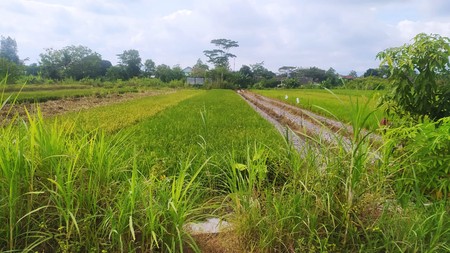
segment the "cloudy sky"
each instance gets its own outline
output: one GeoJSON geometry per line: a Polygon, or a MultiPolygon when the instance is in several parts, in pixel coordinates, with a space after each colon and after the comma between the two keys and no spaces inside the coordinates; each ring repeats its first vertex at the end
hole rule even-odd
{"type": "Polygon", "coordinates": [[[30,57],[30,63],[39,61],[39,55],[46,48],[60,49],[70,45],[84,45],[101,54],[104,59],[117,63],[117,54],[129,49],[138,49],[143,60],[150,59],[159,64],[191,66],[200,58],[206,61],[203,51],[215,47],[209,42],[213,39],[224,38],[238,41],[239,47],[230,51],[237,56],[234,64],[237,71],[242,64],[246,65],[263,62],[265,67],[275,72],[282,66],[310,67],[315,66],[325,69],[332,67],[342,74],[346,74],[352,69],[361,74],[368,68],[379,65],[374,55],[388,47],[399,46],[410,41],[418,32],[437,33],[450,38],[450,0],[163,0],[0,0],[0,35],[13,37],[18,44],[20,58],[30,57]]]}

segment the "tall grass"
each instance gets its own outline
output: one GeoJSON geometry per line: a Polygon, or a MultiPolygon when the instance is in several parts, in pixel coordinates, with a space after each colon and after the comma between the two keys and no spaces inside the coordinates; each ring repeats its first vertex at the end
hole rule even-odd
{"type": "Polygon", "coordinates": [[[201,208],[198,204],[199,189],[195,179],[205,165],[193,169],[192,158],[182,160],[177,170],[180,174],[163,178],[155,176],[146,159],[139,159],[140,153],[128,142],[129,136],[122,132],[110,137],[99,131],[85,132],[75,129],[76,125],[62,122],[57,120],[51,123],[45,122],[40,114],[28,116],[26,123],[18,119],[1,128],[0,133],[2,137],[0,152],[0,220],[2,224],[0,228],[0,250],[4,252],[23,251],[67,252],[108,251],[130,252],[140,249],[179,252],[188,242],[194,250],[196,245],[185,231],[183,224],[195,218],[201,208]]]}
{"type": "MultiPolygon", "coordinates": [[[[266,122],[232,91],[206,91],[177,102],[154,113],[125,129],[117,128],[112,134],[91,127],[86,131],[75,122],[60,119],[44,120],[40,114],[28,115],[26,120],[17,118],[0,128],[0,251],[5,252],[179,252],[187,250],[202,251],[184,225],[214,214],[232,222],[234,235],[239,245],[228,245],[246,252],[445,252],[450,250],[450,224],[448,202],[442,198],[425,198],[426,202],[419,201],[412,189],[399,188],[395,186],[408,180],[400,172],[420,161],[419,155],[412,160],[391,151],[394,145],[386,144],[382,153],[368,141],[363,126],[370,116],[367,103],[355,103],[351,112],[354,133],[350,150],[342,141],[334,145],[316,140],[320,153],[315,147],[298,153],[266,122]],[[398,202],[399,194],[410,194],[406,201],[398,202]]],[[[436,149],[431,150],[433,154],[445,148],[444,133],[439,131],[436,149]]],[[[124,106],[122,114],[138,111],[135,106],[124,106]]],[[[425,143],[426,137],[415,139],[425,143]]],[[[105,115],[108,110],[115,107],[104,107],[105,115]]]]}
{"type": "MultiPolygon", "coordinates": [[[[224,206],[234,211],[225,218],[234,221],[236,233],[242,241],[243,251],[268,252],[418,252],[441,252],[449,250],[450,229],[449,210],[445,201],[438,201],[425,206],[413,204],[401,205],[397,200],[397,196],[393,186],[403,182],[404,178],[395,177],[392,160],[398,159],[389,152],[381,160],[379,149],[389,148],[385,146],[379,148],[372,146],[363,127],[371,114],[367,103],[353,103],[352,116],[353,135],[350,151],[345,143],[339,142],[335,145],[323,144],[318,139],[320,153],[315,149],[308,150],[301,155],[292,153],[288,146],[284,152],[271,153],[269,149],[263,149],[266,154],[260,162],[267,168],[281,164],[290,170],[275,170],[285,172],[282,183],[267,174],[259,174],[258,181],[265,184],[253,183],[257,171],[254,157],[258,157],[259,149],[248,149],[246,158],[237,162],[232,152],[227,161],[228,168],[225,172],[224,188],[228,189],[228,201],[224,201],[224,206]],[[323,164],[325,168],[318,168],[318,164],[323,164]],[[275,165],[269,161],[278,161],[275,165]]],[[[401,163],[401,166],[414,166],[414,164],[401,163]]]]}

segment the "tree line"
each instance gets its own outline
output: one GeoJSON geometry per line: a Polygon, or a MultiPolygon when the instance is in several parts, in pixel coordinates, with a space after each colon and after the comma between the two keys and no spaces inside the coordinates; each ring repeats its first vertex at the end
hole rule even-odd
{"type": "MultiPolygon", "coordinates": [[[[47,48],[40,54],[38,63],[26,64],[28,59],[19,59],[17,43],[14,38],[2,36],[0,52],[0,77],[7,76],[7,83],[25,82],[30,83],[39,83],[49,79],[57,82],[68,79],[77,81],[85,79],[98,79],[105,81],[127,80],[138,77],[157,78],[164,82],[169,82],[173,80],[183,80],[187,75],[179,65],[171,66],[164,64],[156,65],[154,61],[150,59],[142,60],[138,50],[132,49],[126,50],[117,55],[118,64],[114,65],[108,60],[102,58],[100,54],[85,46],[70,45],[60,49],[47,48]]],[[[212,69],[200,59],[191,68],[190,75],[194,77],[204,77],[211,81],[219,88],[272,88],[276,87],[295,88],[314,83],[330,88],[343,85],[342,78],[332,67],[326,70],[316,67],[302,68],[287,66],[279,68],[279,73],[275,73],[264,67],[264,62],[247,65],[243,65],[238,71],[231,71],[230,60],[236,57],[230,50],[239,46],[237,41],[226,39],[215,39],[211,41],[215,48],[203,51],[208,63],[213,65],[212,69]]],[[[384,72],[380,69],[369,69],[363,76],[378,76],[382,77],[384,72]]],[[[353,71],[346,76],[357,77],[356,72],[353,71]]]]}

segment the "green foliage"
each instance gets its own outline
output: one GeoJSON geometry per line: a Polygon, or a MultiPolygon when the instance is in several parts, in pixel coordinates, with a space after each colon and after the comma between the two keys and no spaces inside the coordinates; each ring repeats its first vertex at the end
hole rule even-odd
{"type": "Polygon", "coordinates": [[[326,72],[326,80],[322,82],[322,85],[326,87],[327,88],[332,88],[334,87],[339,86],[343,83],[340,80],[339,74],[337,74],[335,70],[333,68],[329,68],[326,72]]]}
{"type": "Polygon", "coordinates": [[[23,66],[19,64],[17,64],[5,58],[0,57],[0,77],[6,77],[6,83],[9,84],[14,84],[20,77],[23,73],[23,66]]]}
{"type": "Polygon", "coordinates": [[[208,62],[212,63],[216,68],[221,67],[227,69],[229,68],[229,58],[234,58],[237,56],[236,55],[229,53],[229,49],[235,47],[239,47],[238,42],[227,39],[214,39],[210,42],[221,49],[219,49],[207,50],[203,51],[205,55],[208,58],[208,62]]]}
{"type": "Polygon", "coordinates": [[[71,45],[59,50],[51,49],[53,48],[46,49],[46,52],[40,54],[40,64],[43,77],[58,80],[62,80],[66,78],[70,78],[78,80],[88,77],[89,78],[96,78],[101,76],[105,71],[103,66],[104,64],[99,54],[84,46],[75,46],[71,45]]]}
{"type": "Polygon", "coordinates": [[[201,60],[202,59],[198,59],[196,63],[192,68],[192,71],[191,76],[196,77],[205,77],[207,72],[209,69],[208,65],[204,64],[201,60]]]}
{"type": "Polygon", "coordinates": [[[406,111],[416,118],[422,120],[426,117],[436,120],[450,115],[450,84],[449,73],[450,65],[449,61],[450,53],[450,39],[436,34],[427,35],[422,33],[415,36],[412,44],[406,44],[400,47],[387,49],[376,56],[381,60],[381,65],[387,64],[390,71],[390,77],[392,81],[392,93],[385,99],[392,100],[396,103],[391,109],[396,113],[402,113],[406,111]]]}
{"type": "Polygon", "coordinates": [[[168,83],[174,80],[180,80],[184,78],[185,76],[182,70],[179,66],[176,66],[172,68],[170,66],[163,64],[156,66],[155,76],[161,80],[163,82],[168,83]]]}
{"type": "Polygon", "coordinates": [[[283,81],[281,85],[282,87],[289,88],[298,88],[300,86],[300,82],[296,79],[292,78],[288,78],[284,80],[283,81]]]}
{"type": "Polygon", "coordinates": [[[124,68],[120,66],[113,66],[109,68],[108,67],[106,74],[106,79],[110,81],[122,80],[126,80],[126,72],[124,68]]]}
{"type": "Polygon", "coordinates": [[[358,78],[346,81],[343,87],[345,89],[367,90],[382,90],[386,89],[390,87],[390,82],[388,79],[372,76],[368,76],[370,77],[358,78]]]}
{"type": "Polygon", "coordinates": [[[294,77],[298,79],[303,83],[311,82],[320,83],[326,80],[327,79],[327,75],[326,71],[317,67],[311,67],[309,68],[297,68],[292,74],[294,77]]]}
{"type": "Polygon", "coordinates": [[[141,73],[141,65],[142,67],[141,59],[139,55],[139,51],[134,49],[129,49],[131,50],[125,50],[122,54],[118,54],[119,64],[121,68],[123,68],[125,75],[123,79],[126,80],[135,77],[139,76],[141,73]]]}
{"type": "Polygon", "coordinates": [[[155,62],[153,60],[149,59],[147,59],[144,64],[144,76],[149,77],[155,75],[156,67],[155,62]]]}
{"type": "Polygon", "coordinates": [[[9,36],[5,38],[6,37],[1,36],[0,45],[0,58],[3,58],[17,65],[21,65],[22,63],[18,57],[17,42],[9,36]]]}
{"type": "Polygon", "coordinates": [[[424,198],[435,199],[450,198],[450,180],[449,176],[450,152],[450,117],[440,119],[436,122],[430,122],[409,126],[399,126],[388,130],[385,136],[386,142],[386,152],[392,152],[397,159],[392,161],[402,166],[392,166],[392,172],[398,180],[395,186],[402,198],[413,195],[417,198],[424,198]]]}
{"type": "Polygon", "coordinates": [[[376,77],[385,78],[389,76],[389,69],[387,65],[383,65],[379,67],[381,68],[375,68],[377,69],[371,68],[367,69],[365,73],[362,75],[365,77],[376,77]]]}
{"type": "MultiPolygon", "coordinates": [[[[353,136],[349,153],[343,142],[333,146],[315,139],[318,149],[308,149],[301,155],[288,149],[277,153],[278,176],[283,178],[282,182],[271,179],[267,174],[261,173],[257,179],[267,183],[265,187],[252,183],[252,173],[264,170],[273,158],[272,154],[266,150],[262,152],[257,148],[248,150],[246,163],[237,163],[230,159],[232,172],[224,183],[230,192],[226,203],[231,206],[233,213],[230,218],[235,224],[235,231],[245,246],[242,251],[271,252],[364,252],[445,251],[449,250],[450,228],[448,205],[444,202],[432,203],[426,207],[422,205],[413,205],[399,206],[391,189],[391,179],[396,184],[402,184],[402,178],[392,178],[392,167],[402,167],[407,164],[398,165],[398,160],[391,163],[381,163],[377,153],[368,141],[362,127],[372,112],[366,105],[354,104],[352,108],[353,136]]],[[[386,159],[395,158],[388,153],[386,159]]]]}

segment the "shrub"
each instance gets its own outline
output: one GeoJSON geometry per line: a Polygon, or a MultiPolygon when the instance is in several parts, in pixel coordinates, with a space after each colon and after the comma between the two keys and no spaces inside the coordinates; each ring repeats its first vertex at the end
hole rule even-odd
{"type": "Polygon", "coordinates": [[[430,122],[407,126],[400,126],[387,131],[385,136],[386,142],[386,153],[393,153],[396,158],[395,162],[400,166],[393,166],[395,175],[395,187],[401,198],[408,198],[412,194],[417,198],[437,199],[446,198],[450,192],[450,169],[448,165],[450,164],[450,117],[443,118],[436,122],[430,122]]]}

